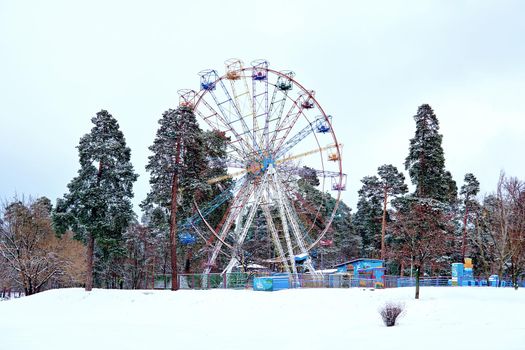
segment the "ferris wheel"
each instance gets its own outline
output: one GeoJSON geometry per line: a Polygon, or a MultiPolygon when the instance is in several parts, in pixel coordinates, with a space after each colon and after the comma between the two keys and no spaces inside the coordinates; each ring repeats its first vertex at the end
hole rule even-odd
{"type": "Polygon", "coordinates": [[[220,185],[223,191],[210,202],[197,209],[197,213],[184,223],[184,230],[194,232],[206,242],[207,254],[204,270],[205,275],[219,266],[223,273],[228,273],[241,263],[241,254],[246,248],[247,237],[253,236],[254,229],[266,236],[271,246],[266,255],[258,254],[260,261],[250,260],[255,263],[266,264],[280,264],[281,270],[295,274],[300,270],[316,272],[310,253],[316,246],[331,243],[327,235],[337,210],[341,194],[346,185],[346,176],[342,171],[341,155],[342,145],[338,143],[332,125],[332,117],[326,114],[315,97],[315,92],[304,88],[295,78],[294,72],[270,70],[267,60],[255,60],[247,67],[239,59],[230,59],[225,62],[225,72],[222,76],[214,69],[200,71],[200,90],[179,90],[179,103],[181,107],[191,108],[206,128],[225,135],[227,142],[227,156],[225,161],[228,172],[224,175],[208,179],[208,183],[220,185]],[[334,200],[328,208],[326,203],[309,199],[301,189],[299,180],[309,175],[315,179],[312,185],[322,192],[330,192],[334,200]],[[220,206],[227,206],[218,225],[211,227],[206,218],[220,206]]]}

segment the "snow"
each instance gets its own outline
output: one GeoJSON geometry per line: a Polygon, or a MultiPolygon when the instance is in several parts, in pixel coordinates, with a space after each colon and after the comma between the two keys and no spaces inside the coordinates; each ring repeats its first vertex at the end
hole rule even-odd
{"type": "Polygon", "coordinates": [[[357,288],[349,289],[302,289],[273,292],[256,292],[248,290],[160,291],[95,290],[88,292],[78,289],[52,290],[28,297],[0,302],[0,350],[19,350],[40,349],[44,350],[167,349],[347,349],[468,349],[525,349],[525,291],[506,288],[474,287],[423,287],[420,300],[413,300],[414,288],[375,290],[357,288]],[[395,327],[385,328],[378,313],[378,307],[389,301],[405,303],[406,313],[395,327]]]}
{"type": "Polygon", "coordinates": [[[333,274],[337,272],[337,269],[324,269],[322,270],[316,270],[317,273],[324,274],[333,274]]]}
{"type": "Polygon", "coordinates": [[[247,269],[267,269],[269,268],[258,264],[249,264],[247,267],[247,269]]]}

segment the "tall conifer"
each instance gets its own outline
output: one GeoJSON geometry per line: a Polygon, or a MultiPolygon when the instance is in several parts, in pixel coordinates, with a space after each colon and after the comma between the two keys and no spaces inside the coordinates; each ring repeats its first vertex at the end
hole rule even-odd
{"type": "Polygon", "coordinates": [[[405,160],[405,169],[409,172],[412,182],[416,187],[415,196],[419,198],[431,198],[443,202],[452,203],[458,191],[456,185],[452,178],[451,174],[445,170],[445,161],[444,152],[442,146],[442,136],[439,132],[439,122],[431,107],[427,104],[423,104],[418,109],[417,113],[414,117],[416,124],[416,131],[414,136],[410,141],[409,153],[405,160]]]}
{"type": "Polygon", "coordinates": [[[210,187],[203,179],[203,174],[206,170],[207,163],[205,157],[203,133],[199,127],[192,109],[185,107],[180,107],[165,112],[159,122],[160,126],[153,144],[149,148],[152,153],[146,168],[150,173],[150,181],[151,189],[141,206],[147,211],[157,207],[161,208],[169,215],[171,263],[172,283],[172,290],[178,290],[177,242],[178,234],[177,227],[178,221],[189,216],[193,210],[193,202],[200,196],[210,191],[210,187]]]}
{"type": "Polygon", "coordinates": [[[105,110],[101,110],[91,120],[94,125],[90,132],[82,137],[78,146],[80,167],[78,174],[68,185],[69,192],[65,194],[63,199],[57,199],[57,206],[53,216],[55,227],[61,232],[71,229],[76,235],[87,243],[87,262],[86,291],[92,290],[93,285],[93,278],[94,252],[97,245],[107,251],[115,247],[121,239],[122,235],[134,217],[131,200],[133,196],[132,187],[138,176],[134,171],[130,159],[130,150],[126,145],[125,139],[115,118],[105,110]]]}

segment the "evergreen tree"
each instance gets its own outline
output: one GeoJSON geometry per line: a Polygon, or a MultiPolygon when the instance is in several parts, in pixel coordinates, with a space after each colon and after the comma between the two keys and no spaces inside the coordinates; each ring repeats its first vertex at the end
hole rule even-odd
{"type": "Polygon", "coordinates": [[[450,173],[445,170],[445,161],[444,152],[442,146],[442,136],[439,132],[439,122],[431,107],[427,104],[423,104],[418,109],[418,111],[414,118],[416,122],[416,129],[415,136],[410,141],[409,154],[405,160],[405,169],[409,172],[412,182],[416,187],[415,195],[420,198],[431,198],[443,202],[451,203],[456,196],[457,192],[457,188],[450,173]]]}
{"type": "Polygon", "coordinates": [[[475,176],[471,173],[467,173],[464,178],[464,183],[461,188],[460,193],[463,198],[464,213],[463,224],[463,234],[461,254],[462,254],[462,260],[463,262],[466,255],[467,235],[467,227],[468,223],[469,209],[474,205],[473,201],[475,201],[474,197],[476,196],[480,189],[480,185],[475,176]]]}
{"type": "Polygon", "coordinates": [[[408,190],[407,186],[404,182],[405,178],[403,174],[399,172],[395,166],[391,165],[383,165],[378,168],[379,182],[378,181],[379,189],[382,193],[383,201],[383,209],[381,229],[381,259],[385,260],[385,236],[387,220],[387,204],[390,197],[401,195],[405,194],[408,190]]]}
{"type": "Polygon", "coordinates": [[[125,139],[115,118],[103,109],[91,120],[94,125],[90,132],[82,137],[78,146],[80,166],[77,176],[68,184],[69,192],[65,194],[63,199],[58,199],[56,209],[53,215],[54,224],[58,232],[62,233],[69,229],[73,230],[78,237],[87,243],[87,264],[86,291],[92,290],[93,285],[94,252],[97,247],[106,255],[114,254],[120,249],[121,237],[124,232],[134,217],[131,201],[133,196],[132,187],[138,176],[134,171],[130,159],[130,150],[126,145],[125,139]]]}
{"type": "Polygon", "coordinates": [[[157,206],[163,209],[169,217],[172,285],[172,290],[178,290],[177,243],[177,225],[181,218],[188,217],[193,211],[193,202],[205,193],[211,191],[210,187],[203,179],[207,164],[205,157],[205,146],[202,132],[198,125],[193,111],[186,107],[180,107],[175,110],[171,109],[165,112],[159,122],[160,126],[153,144],[149,148],[152,153],[146,168],[150,173],[151,190],[142,204],[143,210],[152,210],[157,206]]]}
{"type": "MultiPolygon", "coordinates": [[[[326,225],[324,218],[328,218],[332,214],[336,204],[336,199],[332,197],[329,193],[325,193],[316,188],[320,183],[315,171],[308,167],[303,167],[299,173],[300,179],[297,181],[298,189],[293,205],[300,219],[304,224],[308,225],[315,224],[315,229],[311,232],[318,233],[325,229],[326,225]]],[[[341,199],[329,228],[319,247],[323,256],[323,265],[328,266],[348,259],[357,255],[360,245],[360,239],[353,230],[351,218],[351,208],[346,205],[341,199]]],[[[318,237],[311,237],[312,241],[318,237]]]]}
{"type": "Polygon", "coordinates": [[[381,244],[379,239],[381,230],[382,207],[383,197],[380,188],[380,179],[376,176],[366,176],[361,181],[363,185],[358,192],[359,197],[357,205],[357,211],[354,215],[353,220],[354,229],[356,234],[361,237],[361,257],[375,258],[379,257],[380,248],[381,244]]]}

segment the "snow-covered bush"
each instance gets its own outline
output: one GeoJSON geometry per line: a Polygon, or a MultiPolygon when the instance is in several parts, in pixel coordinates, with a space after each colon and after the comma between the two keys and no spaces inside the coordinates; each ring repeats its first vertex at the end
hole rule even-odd
{"type": "Polygon", "coordinates": [[[383,320],[384,324],[388,327],[394,326],[398,317],[403,314],[405,309],[404,304],[392,302],[388,302],[381,307],[380,306],[379,312],[383,320]]]}

